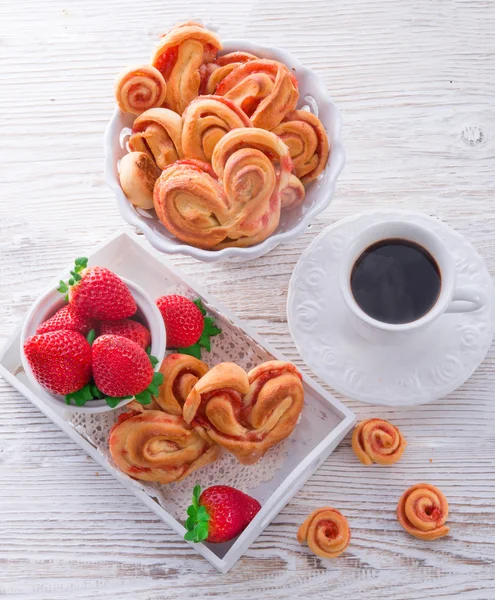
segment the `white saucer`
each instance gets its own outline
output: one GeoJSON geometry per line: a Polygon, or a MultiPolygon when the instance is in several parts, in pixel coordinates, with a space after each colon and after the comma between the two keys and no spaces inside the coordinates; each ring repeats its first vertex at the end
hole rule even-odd
{"type": "Polygon", "coordinates": [[[289,328],[298,351],[309,367],[327,384],[345,396],[371,404],[391,406],[411,406],[427,403],[449,394],[467,380],[484,359],[490,347],[495,329],[494,285],[482,258],[465,238],[441,221],[420,213],[396,210],[379,210],[362,213],[343,220],[325,229],[300,257],[290,281],[287,308],[289,328]],[[358,334],[348,321],[348,313],[338,286],[338,263],[345,250],[353,241],[357,233],[372,224],[405,217],[412,222],[428,227],[446,243],[455,261],[458,285],[475,284],[485,290],[489,302],[476,312],[444,314],[425,330],[415,334],[405,343],[390,345],[371,343],[358,334]]]}

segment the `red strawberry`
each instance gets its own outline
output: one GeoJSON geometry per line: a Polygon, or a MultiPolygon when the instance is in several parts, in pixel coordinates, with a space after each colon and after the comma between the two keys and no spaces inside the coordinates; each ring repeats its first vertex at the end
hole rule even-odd
{"type": "Polygon", "coordinates": [[[156,303],[163,317],[165,323],[167,338],[167,348],[184,348],[196,344],[201,336],[204,326],[204,318],[200,309],[190,300],[182,296],[176,295],[169,295],[157,298],[156,303]]]}
{"type": "Polygon", "coordinates": [[[81,315],[75,312],[70,305],[65,305],[60,309],[50,318],[39,326],[36,331],[36,334],[41,334],[54,331],[65,330],[76,331],[80,333],[84,336],[88,334],[90,330],[95,328],[95,324],[92,320],[81,315]]]}
{"type": "Polygon", "coordinates": [[[44,387],[55,394],[65,395],[80,389],[88,383],[91,377],[91,346],[81,333],[65,330],[61,330],[32,336],[27,339],[24,345],[24,352],[30,366],[37,381],[44,387]]]}
{"type": "Polygon", "coordinates": [[[188,531],[184,536],[186,540],[197,542],[205,541],[212,543],[222,543],[230,540],[239,535],[253,519],[261,508],[260,503],[248,495],[230,486],[218,485],[207,489],[200,495],[201,490],[200,486],[195,486],[193,493],[193,503],[188,509],[188,518],[185,525],[188,531]]]}
{"type": "Polygon", "coordinates": [[[153,382],[154,370],[149,357],[140,345],[129,339],[114,335],[102,335],[95,340],[92,347],[92,359],[93,375],[96,386],[102,393],[111,397],[134,396],[144,391],[153,382]]]}
{"type": "Polygon", "coordinates": [[[87,267],[87,258],[82,257],[76,259],[75,266],[68,283],[69,288],[65,282],[61,281],[58,290],[62,293],[66,294],[70,304],[76,313],[86,317],[104,320],[116,320],[126,318],[134,315],[137,309],[135,301],[130,291],[122,280],[111,271],[103,267],[87,267]]]}
{"type": "Polygon", "coordinates": [[[108,321],[101,321],[100,326],[100,335],[108,334],[120,336],[131,340],[135,342],[145,350],[150,345],[151,337],[149,330],[139,322],[128,319],[120,319],[122,320],[108,321]]]}

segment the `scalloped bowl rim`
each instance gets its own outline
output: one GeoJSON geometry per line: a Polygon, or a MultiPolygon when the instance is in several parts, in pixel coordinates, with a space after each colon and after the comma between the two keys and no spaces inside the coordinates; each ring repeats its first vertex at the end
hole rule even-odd
{"type": "Polygon", "coordinates": [[[214,262],[231,259],[241,259],[248,260],[260,257],[272,250],[280,243],[292,241],[303,233],[315,216],[327,208],[331,202],[334,194],[337,180],[344,167],[345,161],[345,151],[341,140],[342,120],[339,110],[332,100],[320,76],[306,67],[288,51],[276,47],[260,45],[244,39],[225,40],[222,53],[232,52],[239,49],[259,55],[271,55],[281,62],[292,65],[295,70],[311,80],[311,85],[320,97],[324,97],[330,116],[330,126],[326,124],[325,129],[331,129],[330,157],[324,171],[331,171],[325,188],[319,192],[312,205],[297,223],[285,232],[276,232],[259,244],[247,248],[232,247],[219,250],[204,250],[185,243],[173,243],[168,238],[153,231],[146,219],[138,214],[126,197],[114,172],[114,166],[116,161],[112,147],[114,138],[120,136],[122,129],[120,122],[123,114],[117,106],[105,131],[104,143],[105,155],[105,178],[108,185],[115,193],[120,214],[126,222],[140,229],[152,246],[165,254],[184,254],[205,262],[214,262]]]}

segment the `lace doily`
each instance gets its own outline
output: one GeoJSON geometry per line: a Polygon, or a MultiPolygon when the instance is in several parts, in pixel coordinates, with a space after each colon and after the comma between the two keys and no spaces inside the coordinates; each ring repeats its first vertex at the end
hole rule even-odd
{"type": "MultiPolygon", "coordinates": [[[[197,483],[203,488],[218,484],[229,485],[248,493],[263,483],[271,480],[284,463],[290,443],[290,438],[269,451],[257,464],[249,466],[240,465],[232,454],[226,453],[214,463],[194,473],[182,482],[165,485],[148,483],[129,479],[132,483],[157,500],[162,507],[178,520],[184,520],[186,508],[190,504],[193,486],[197,483]]],[[[236,363],[247,371],[265,361],[270,360],[274,357],[260,346],[238,327],[216,311],[208,303],[203,302],[208,314],[214,317],[217,324],[222,329],[222,333],[212,338],[212,349],[209,353],[203,350],[201,359],[211,367],[219,363],[227,361],[236,363]]],[[[114,411],[98,414],[66,413],[66,420],[73,427],[103,455],[112,468],[116,467],[110,455],[108,445],[109,432],[120,414],[126,411],[124,407],[114,411]]],[[[179,294],[193,299],[197,297],[190,289],[184,286],[171,285],[166,294],[179,294]]]]}

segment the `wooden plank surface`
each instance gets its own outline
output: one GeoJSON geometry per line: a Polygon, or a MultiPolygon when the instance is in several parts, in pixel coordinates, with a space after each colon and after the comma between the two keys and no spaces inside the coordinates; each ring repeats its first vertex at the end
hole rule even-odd
{"type": "MultiPolygon", "coordinates": [[[[325,226],[366,208],[401,206],[437,215],[469,238],[495,273],[495,110],[495,4],[487,0],[357,0],[353,2],[318,0],[275,0],[209,3],[193,0],[181,7],[179,3],[81,0],[27,0],[17,3],[0,1],[2,151],[0,165],[0,345],[5,341],[52,275],[123,225],[114,200],[104,181],[102,135],[113,108],[112,87],[115,73],[128,63],[146,61],[159,34],[178,21],[196,17],[216,26],[222,38],[242,37],[287,48],[322,76],[343,113],[348,161],[332,204],[300,239],[248,264],[203,265],[182,255],[171,259],[303,368],[287,330],[285,304],[288,281],[299,255],[325,226]]],[[[362,418],[375,415],[388,418],[401,427],[409,445],[401,462],[390,468],[359,466],[346,439],[227,576],[219,574],[72,443],[18,393],[0,380],[0,597],[22,600],[63,599],[145,600],[203,598],[391,598],[399,600],[458,597],[481,600],[495,597],[495,449],[494,416],[495,353],[492,348],[484,364],[462,388],[436,403],[410,410],[382,409],[344,400],[362,418]],[[399,494],[409,485],[423,479],[441,486],[451,504],[451,536],[433,543],[422,543],[403,533],[393,514],[399,494]],[[349,517],[353,538],[347,554],[332,562],[317,559],[295,541],[296,528],[311,509],[331,503],[349,517]]]]}

